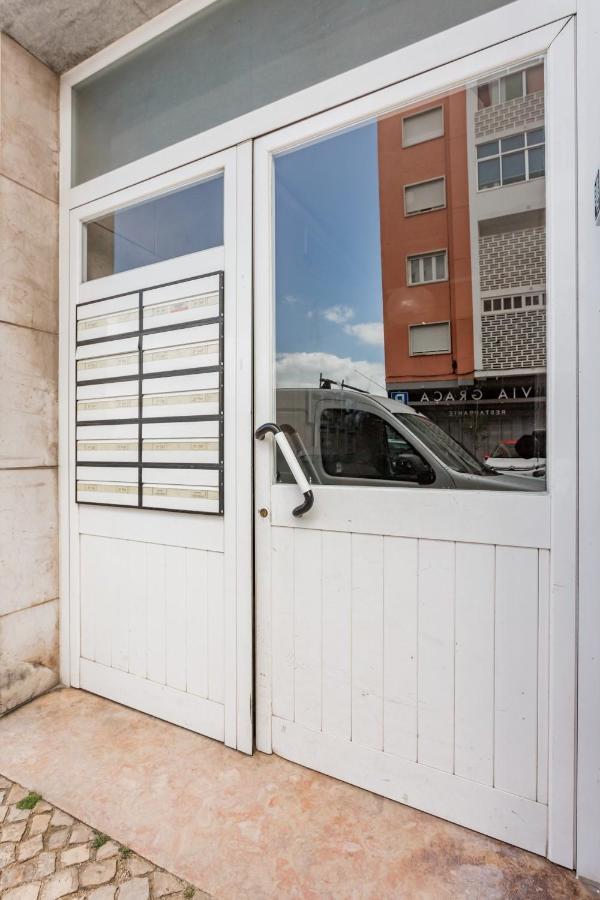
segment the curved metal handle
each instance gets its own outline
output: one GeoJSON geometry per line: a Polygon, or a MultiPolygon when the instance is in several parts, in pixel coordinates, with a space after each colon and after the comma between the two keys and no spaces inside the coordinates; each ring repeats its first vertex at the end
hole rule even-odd
{"type": "Polygon", "coordinates": [[[294,477],[304,496],[304,502],[293,509],[292,513],[294,517],[301,517],[311,509],[314,503],[314,496],[309,483],[302,469],[286,436],[280,427],[273,423],[265,423],[256,430],[255,435],[258,440],[263,440],[267,434],[272,434],[287,463],[294,477]]]}

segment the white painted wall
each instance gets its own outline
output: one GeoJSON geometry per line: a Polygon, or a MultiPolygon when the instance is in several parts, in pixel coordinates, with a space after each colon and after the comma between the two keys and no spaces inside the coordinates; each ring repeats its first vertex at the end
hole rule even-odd
{"type": "Polygon", "coordinates": [[[579,455],[580,477],[579,508],[579,639],[577,870],[580,876],[600,883],[600,665],[600,603],[598,589],[600,582],[600,460],[598,454],[598,440],[600,433],[600,405],[598,401],[598,363],[600,343],[600,226],[594,225],[593,204],[593,187],[596,170],[600,167],[600,104],[597,99],[600,80],[600,5],[597,0],[579,0],[577,31],[578,57],[578,165],[579,187],[579,331],[580,353],[579,408],[579,455]]]}

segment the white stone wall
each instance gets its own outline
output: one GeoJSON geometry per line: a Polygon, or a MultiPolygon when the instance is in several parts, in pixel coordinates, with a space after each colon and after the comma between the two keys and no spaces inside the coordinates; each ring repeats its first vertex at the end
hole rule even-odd
{"type": "Polygon", "coordinates": [[[58,680],[57,406],[58,258],[57,233],[58,211],[58,77],[6,35],[0,35],[0,714],[54,685],[58,680]]]}
{"type": "Polygon", "coordinates": [[[485,370],[502,370],[516,368],[546,367],[546,308],[535,308],[516,311],[482,315],[482,365],[485,370]]]}

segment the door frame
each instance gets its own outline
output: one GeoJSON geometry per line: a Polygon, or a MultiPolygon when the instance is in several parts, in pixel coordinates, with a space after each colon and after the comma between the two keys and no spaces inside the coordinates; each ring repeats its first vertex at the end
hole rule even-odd
{"type": "MultiPolygon", "coordinates": [[[[272,236],[272,155],[322,137],[369,118],[446,91],[486,73],[543,53],[547,55],[546,124],[552,143],[547,144],[547,288],[553,299],[548,325],[548,424],[550,464],[547,495],[526,495],[523,515],[533,508],[546,520],[547,546],[552,535],[550,584],[549,709],[538,709],[538,716],[548,717],[548,857],[569,868],[574,866],[576,647],[576,537],[577,395],[576,318],[572,309],[577,297],[575,75],[574,19],[547,25],[287,127],[255,141],[255,427],[274,419],[274,322],[272,268],[272,236]],[[553,425],[560,409],[560,424],[553,425]]],[[[255,507],[272,510],[269,519],[255,515],[256,651],[257,749],[272,753],[271,718],[271,520],[277,513],[270,495],[273,455],[262,447],[255,455],[255,507]]],[[[472,491],[466,501],[480,527],[486,508],[506,517],[510,506],[519,521],[522,497],[472,491]]],[[[417,533],[428,518],[416,491],[395,487],[404,493],[407,518],[415,520],[417,533]]],[[[344,529],[351,513],[346,504],[340,514],[325,512],[330,528],[344,529]]],[[[338,487],[318,486],[314,488],[316,510],[321,496],[332,498],[338,487]]],[[[365,488],[360,520],[370,518],[369,490],[365,488]]],[[[451,496],[447,492],[448,517],[444,525],[452,534],[451,496]]],[[[286,503],[298,494],[294,486],[284,489],[286,503]]],[[[352,530],[372,530],[353,523],[352,530]]],[[[471,523],[465,522],[461,529],[470,529],[471,523]]],[[[516,529],[528,528],[526,520],[516,529]]],[[[506,543],[511,544],[509,528],[506,543]]]]}
{"type": "MultiPolygon", "coordinates": [[[[75,501],[75,353],[75,303],[197,276],[199,272],[225,270],[225,432],[224,465],[227,476],[223,527],[225,622],[225,744],[251,754],[253,747],[253,659],[252,535],[249,525],[252,520],[252,347],[251,340],[252,318],[252,148],[249,142],[92,201],[71,211],[69,219],[69,292],[61,294],[59,363],[61,404],[59,409],[61,542],[60,549],[61,585],[61,681],[76,688],[80,683],[80,623],[79,544],[81,507],[75,501]],[[195,253],[82,283],[85,222],[130,204],[140,202],[190,184],[224,171],[224,247],[195,253]]],[[[189,527],[202,536],[204,517],[163,511],[142,521],[136,516],[137,510],[106,510],[106,525],[97,532],[118,536],[119,516],[126,516],[141,541],[165,527],[185,546],[189,527]]]]}

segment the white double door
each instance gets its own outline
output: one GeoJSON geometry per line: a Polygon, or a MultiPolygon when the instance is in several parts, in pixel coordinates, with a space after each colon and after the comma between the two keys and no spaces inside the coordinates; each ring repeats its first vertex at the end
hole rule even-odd
{"type": "MultiPolygon", "coordinates": [[[[264,137],[75,210],[71,215],[71,304],[62,359],[69,399],[63,410],[63,434],[70,448],[63,533],[68,535],[69,647],[71,683],[251,752],[256,724],[256,747],[570,865],[573,861],[574,645],[575,613],[575,285],[572,28],[542,29],[264,137]],[[276,253],[276,226],[274,161],[291,151],[413,107],[449,89],[546,55],[545,121],[547,154],[548,486],[540,492],[439,489],[422,485],[312,484],[314,507],[300,519],[291,512],[303,500],[297,485],[278,481],[269,439],[253,446],[256,427],[277,422],[277,373],[284,372],[276,330],[276,253]],[[76,431],[76,336],[79,306],[112,298],[166,291],[171,300],[186,296],[190,282],[220,272],[224,284],[223,507],[220,515],[77,502],[77,478],[91,480],[87,471],[77,472],[74,447],[90,433],[76,431]],[[86,282],[82,279],[86,221],[220,173],[224,178],[224,238],[220,247],[86,282]],[[253,678],[256,686],[256,722],[253,713],[253,678]]],[[[335,298],[320,320],[339,325],[346,335],[373,335],[335,298]]],[[[286,203],[299,210],[304,198],[288,194],[286,203]]],[[[310,238],[300,230],[296,236],[310,254],[310,238]]]]}

